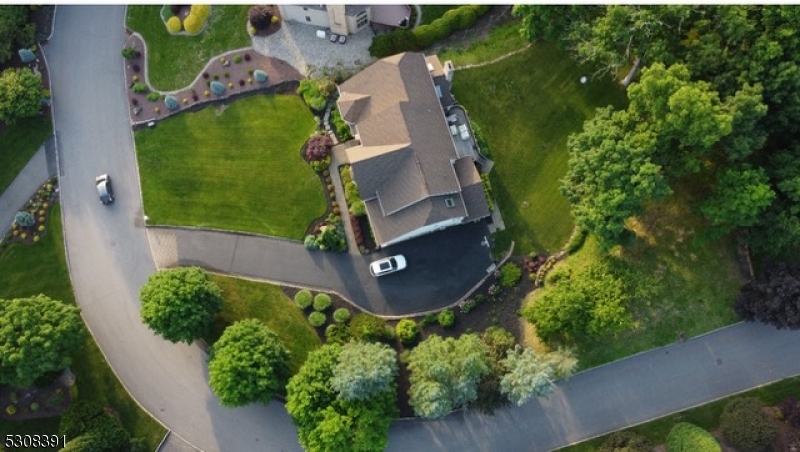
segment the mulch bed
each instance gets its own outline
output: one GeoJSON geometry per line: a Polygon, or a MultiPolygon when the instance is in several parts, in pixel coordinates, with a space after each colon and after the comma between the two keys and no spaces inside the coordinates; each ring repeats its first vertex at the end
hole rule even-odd
{"type": "Polygon", "coordinates": [[[12,242],[21,242],[28,245],[33,245],[42,239],[46,234],[48,230],[47,226],[51,213],[52,206],[57,200],[57,179],[54,178],[43,184],[29,200],[21,211],[29,212],[32,215],[34,222],[31,226],[21,226],[16,222],[12,225],[12,229],[6,232],[4,238],[0,242],[0,253],[2,253],[7,245],[12,242]]]}
{"type": "Polygon", "coordinates": [[[129,37],[125,47],[132,47],[137,52],[135,57],[126,61],[125,74],[129,97],[129,109],[133,123],[139,123],[162,119],[181,112],[201,108],[212,102],[219,102],[237,96],[259,92],[293,92],[303,76],[289,64],[282,60],[261,55],[251,48],[227,52],[215,58],[208,63],[191,85],[181,90],[169,93],[178,99],[180,105],[173,111],[167,109],[162,95],[155,101],[147,101],[147,93],[134,93],[132,87],[136,82],[145,83],[147,54],[140,36],[134,34],[129,37]],[[219,96],[210,91],[210,83],[216,80],[225,85],[226,89],[224,94],[219,96]],[[252,72],[260,69],[267,73],[267,81],[261,84],[254,79],[252,72]]]}
{"type": "MultiPolygon", "coordinates": [[[[462,313],[458,306],[452,309],[456,315],[456,321],[452,327],[445,329],[437,323],[426,324],[424,316],[411,317],[420,325],[419,342],[434,334],[444,337],[456,337],[468,333],[481,333],[491,326],[499,326],[511,332],[519,343],[522,339],[522,327],[518,312],[526,295],[535,288],[527,270],[523,270],[520,282],[514,287],[502,290],[494,296],[490,295],[493,287],[499,287],[496,276],[489,277],[476,291],[471,298],[481,294],[486,299],[467,314],[462,313]]],[[[400,411],[400,417],[414,417],[413,410],[408,403],[409,374],[402,365],[398,378],[397,404],[400,411]]],[[[348,308],[353,315],[362,312],[336,294],[331,294],[332,304],[328,311],[329,322],[315,330],[324,343],[325,339],[325,328],[332,322],[331,313],[338,308],[348,308]]],[[[396,339],[386,343],[394,348],[399,355],[413,347],[404,346],[396,339]]],[[[286,296],[293,300],[295,295],[300,289],[292,287],[282,286],[282,290],[286,296]]],[[[526,258],[521,255],[508,260],[524,268],[523,262],[526,258]]],[[[394,328],[399,320],[388,320],[387,324],[394,328]]],[[[307,313],[311,312],[310,307],[307,313]]]]}
{"type": "Polygon", "coordinates": [[[16,388],[6,385],[0,385],[0,418],[8,420],[17,421],[53,417],[62,415],[70,405],[72,398],[69,383],[70,378],[60,378],[56,375],[51,375],[51,380],[43,383],[39,386],[34,386],[26,388],[16,388]]]}

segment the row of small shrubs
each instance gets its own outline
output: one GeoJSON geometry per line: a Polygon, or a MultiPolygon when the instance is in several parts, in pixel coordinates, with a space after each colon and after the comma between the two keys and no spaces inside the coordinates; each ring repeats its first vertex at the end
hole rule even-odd
{"type": "Polygon", "coordinates": [[[352,139],[353,137],[349,126],[344,122],[338,109],[332,109],[330,119],[331,123],[335,129],[337,135],[341,141],[346,141],[352,139]]]}
{"type": "Polygon", "coordinates": [[[439,312],[438,314],[436,313],[426,315],[420,323],[420,326],[424,326],[433,324],[437,323],[444,328],[448,328],[452,327],[455,323],[455,314],[451,309],[446,309],[439,312]]]}
{"type": "Polygon", "coordinates": [[[360,196],[357,185],[355,183],[352,178],[352,173],[350,165],[343,165],[340,169],[340,175],[344,190],[346,199],[350,214],[354,216],[362,216],[366,215],[366,208],[364,203],[360,196]]]}
{"type": "Polygon", "coordinates": [[[312,296],[312,293],[308,290],[304,289],[297,292],[294,297],[295,304],[301,309],[305,310],[313,305],[314,311],[322,312],[328,309],[332,303],[330,296],[324,293],[318,293],[316,296],[312,296]]]}
{"type": "Polygon", "coordinates": [[[427,25],[422,25],[411,31],[403,29],[399,29],[389,33],[377,36],[373,40],[369,50],[370,54],[375,57],[380,58],[407,51],[419,51],[427,48],[436,42],[449,36],[457,31],[467,29],[473,26],[478,19],[489,11],[490,6],[484,5],[466,5],[448,11],[440,18],[427,25]]]}
{"type": "Polygon", "coordinates": [[[483,173],[480,175],[484,191],[486,201],[490,211],[494,211],[494,207],[493,200],[494,196],[490,181],[489,182],[488,174],[483,173]]]}
{"type": "Polygon", "coordinates": [[[478,123],[473,119],[470,120],[470,125],[477,144],[479,148],[480,153],[486,157],[490,159],[491,153],[490,148],[482,129],[478,123]]]}
{"type": "Polygon", "coordinates": [[[320,231],[314,235],[307,235],[304,240],[304,247],[309,250],[316,250],[342,252],[347,249],[347,244],[344,229],[339,217],[335,215],[335,220],[321,226],[320,231]]]}

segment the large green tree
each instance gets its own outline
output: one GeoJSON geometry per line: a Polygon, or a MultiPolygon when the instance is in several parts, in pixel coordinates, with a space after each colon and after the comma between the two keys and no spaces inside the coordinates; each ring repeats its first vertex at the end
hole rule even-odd
{"type": "Polygon", "coordinates": [[[5,69],[0,75],[0,120],[8,124],[13,124],[18,119],[36,115],[41,108],[42,90],[42,83],[41,76],[35,73],[28,68],[5,69]]]}
{"type": "Polygon", "coordinates": [[[222,307],[222,293],[220,288],[213,282],[205,271],[197,267],[186,267],[159,271],[151,275],[140,291],[142,320],[154,331],[170,341],[190,343],[201,336],[209,327],[215,315],[222,307]]]}
{"type": "Polygon", "coordinates": [[[223,334],[213,346],[209,360],[209,383],[223,405],[233,407],[240,406],[255,402],[269,403],[275,394],[281,391],[290,376],[288,363],[290,354],[280,338],[272,330],[257,319],[248,319],[239,321],[226,328],[223,334]]]}
{"type": "Polygon", "coordinates": [[[35,28],[34,24],[30,22],[28,17],[29,9],[27,5],[0,5],[0,64],[4,63],[11,58],[16,48],[29,46],[33,44],[35,39],[35,28]]]}
{"type": "Polygon", "coordinates": [[[354,341],[344,345],[337,364],[334,369],[331,384],[340,397],[346,400],[367,400],[389,390],[393,384],[398,371],[396,352],[386,344],[354,341]]]}
{"type": "Polygon", "coordinates": [[[456,408],[465,406],[477,398],[477,388],[482,376],[490,371],[486,345],[474,334],[466,334],[457,338],[443,338],[437,335],[431,335],[409,353],[407,367],[411,374],[409,378],[411,386],[409,390],[409,402],[417,415],[426,418],[440,418],[456,408]]]}
{"type": "Polygon", "coordinates": [[[292,377],[287,385],[287,409],[297,427],[300,444],[308,451],[320,452],[338,450],[347,450],[359,452],[378,452],[385,450],[388,440],[388,429],[392,419],[397,415],[396,400],[396,391],[394,385],[366,400],[348,400],[339,396],[331,383],[343,348],[337,344],[327,344],[311,352],[298,373],[292,377]]]}
{"type": "Polygon", "coordinates": [[[20,387],[26,387],[32,385],[36,379],[47,373],[62,370],[71,364],[71,354],[83,345],[85,338],[85,332],[79,309],[75,306],[39,295],[33,297],[10,300],[0,300],[0,383],[20,387]]]}
{"type": "Polygon", "coordinates": [[[770,185],[765,171],[761,168],[752,168],[748,166],[728,167],[721,171],[712,193],[700,207],[701,212],[709,219],[717,233],[726,233],[735,228],[752,226],[756,224],[761,214],[774,200],[775,194],[770,185]]]}

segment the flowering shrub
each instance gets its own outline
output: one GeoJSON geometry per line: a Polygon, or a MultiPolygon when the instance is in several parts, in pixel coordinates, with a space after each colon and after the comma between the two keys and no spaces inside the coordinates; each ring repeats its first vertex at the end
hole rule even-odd
{"type": "Polygon", "coordinates": [[[210,88],[213,93],[217,95],[222,95],[224,94],[226,90],[225,85],[219,82],[215,81],[214,81],[210,83],[210,88]]]}

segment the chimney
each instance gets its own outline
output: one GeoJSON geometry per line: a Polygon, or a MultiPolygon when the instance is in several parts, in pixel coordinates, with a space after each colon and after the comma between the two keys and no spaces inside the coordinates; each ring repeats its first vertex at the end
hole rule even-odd
{"type": "Polygon", "coordinates": [[[444,63],[444,73],[445,77],[448,82],[448,83],[452,83],[453,73],[454,75],[455,70],[454,66],[451,60],[449,60],[444,63]]]}

